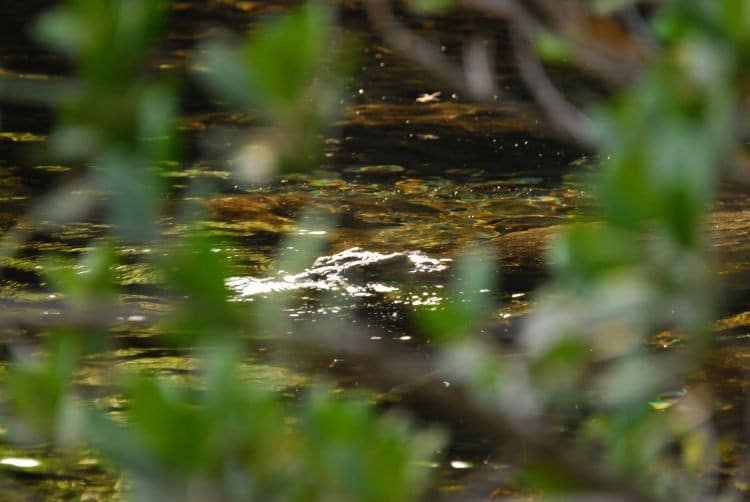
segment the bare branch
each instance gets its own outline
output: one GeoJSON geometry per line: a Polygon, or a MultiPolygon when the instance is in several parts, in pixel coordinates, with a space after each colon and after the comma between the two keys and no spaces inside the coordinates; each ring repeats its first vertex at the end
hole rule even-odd
{"type": "MultiPolygon", "coordinates": [[[[464,57],[464,69],[460,68],[446,57],[439,48],[416,34],[399,22],[392,11],[389,0],[366,0],[367,11],[374,27],[388,44],[404,56],[412,60],[448,84],[465,92],[469,97],[486,102],[500,93],[496,88],[488,48],[480,39],[473,39],[466,45],[464,57]]],[[[514,27],[525,34],[521,40],[513,29],[515,51],[522,76],[533,94],[559,129],[583,145],[589,145],[591,141],[591,123],[583,114],[567,101],[548,78],[542,66],[525,41],[542,30],[540,23],[519,3],[514,0],[464,0],[463,6],[476,9],[490,9],[493,14],[507,17],[514,27]]],[[[516,101],[511,97],[502,95],[504,101],[516,101]]]]}
{"type": "MultiPolygon", "coordinates": [[[[442,53],[439,47],[419,36],[400,22],[394,14],[391,8],[390,0],[365,0],[364,4],[373,27],[382,37],[386,43],[404,57],[413,61],[445,83],[475,100],[485,102],[491,101],[498,92],[494,83],[494,75],[490,68],[484,68],[469,80],[467,71],[454,63],[442,53]]],[[[475,47],[470,50],[472,54],[471,71],[475,69],[474,65],[481,61],[481,65],[489,65],[489,58],[485,55],[477,58],[475,47]]]]}
{"type": "Polygon", "coordinates": [[[511,31],[511,39],[516,62],[525,83],[547,115],[560,129],[569,134],[578,142],[587,145],[593,143],[594,133],[594,126],[591,120],[582,112],[568,101],[549,78],[542,64],[532,50],[528,41],[519,32],[511,31]]]}
{"type": "Polygon", "coordinates": [[[658,50],[660,46],[659,42],[654,35],[650,27],[639,11],[635,4],[631,4],[624,9],[621,15],[626,27],[635,40],[640,44],[642,49],[647,52],[658,50]]]}
{"type": "MultiPolygon", "coordinates": [[[[595,492],[604,492],[618,500],[636,501],[647,500],[646,496],[634,489],[630,483],[598,470],[588,462],[573,455],[570,450],[534,428],[527,428],[515,421],[492,412],[472,397],[472,393],[458,384],[446,389],[437,378],[425,378],[429,375],[444,373],[423,356],[382,341],[376,344],[367,341],[367,333],[348,333],[344,336],[317,336],[307,331],[303,336],[283,340],[308,355],[313,351],[326,362],[333,356],[348,363],[367,368],[365,374],[358,374],[358,381],[389,391],[395,387],[403,388],[405,382],[415,382],[407,387],[412,391],[402,397],[403,401],[418,409],[429,409],[440,410],[445,420],[470,426],[479,434],[491,439],[502,440],[504,445],[524,454],[527,460],[554,465],[560,474],[573,482],[577,482],[595,492]]],[[[346,371],[343,365],[335,365],[334,371],[346,371]]]]}
{"type": "Polygon", "coordinates": [[[112,327],[118,321],[142,322],[147,321],[152,324],[161,316],[150,313],[148,320],[144,315],[142,309],[131,308],[113,303],[90,304],[84,307],[77,307],[58,302],[51,302],[47,304],[33,303],[34,308],[3,301],[0,305],[3,311],[0,315],[0,330],[7,329],[23,329],[44,330],[63,328],[90,329],[104,329],[112,327]]]}
{"type": "Polygon", "coordinates": [[[478,38],[473,38],[464,46],[464,78],[466,87],[470,95],[491,97],[498,92],[496,88],[494,70],[492,63],[491,53],[484,42],[478,38]]]}
{"type": "Polygon", "coordinates": [[[508,22],[531,38],[544,29],[543,24],[520,3],[515,0],[464,0],[459,4],[465,8],[481,12],[491,16],[504,19],[508,22]]]}
{"type": "Polygon", "coordinates": [[[560,0],[553,2],[542,0],[535,0],[534,4],[539,12],[544,15],[545,21],[540,20],[517,0],[462,0],[460,6],[505,20],[510,25],[511,31],[519,32],[525,39],[533,41],[542,33],[547,32],[564,40],[571,46],[575,55],[574,62],[579,70],[611,87],[618,88],[630,82],[638,75],[643,63],[653,50],[638,42],[633,35],[623,29],[611,19],[594,16],[590,13],[587,5],[579,0],[560,0]]]}

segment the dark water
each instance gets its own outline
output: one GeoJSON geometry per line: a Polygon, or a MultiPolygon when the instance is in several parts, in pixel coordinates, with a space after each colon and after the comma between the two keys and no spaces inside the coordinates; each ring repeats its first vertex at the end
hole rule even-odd
{"type": "MultiPolygon", "coordinates": [[[[183,187],[197,180],[215,181],[222,194],[204,202],[209,216],[202,224],[226,240],[214,251],[227,257],[237,271],[230,284],[236,292],[236,300],[250,303],[281,290],[297,291],[304,299],[289,317],[305,322],[330,316],[363,319],[382,332],[373,341],[387,337],[411,347],[423,342],[404,319],[414,310],[432,308],[448,300],[444,293],[452,278],[454,261],[464,247],[522,230],[562,223],[575,218],[587,200],[578,181],[589,165],[580,152],[538,132],[537,118],[521,116],[503,104],[481,107],[462,100],[417,69],[401,61],[369,34],[365,18],[354,7],[342,10],[342,26],[361,40],[359,71],[348,82],[349,101],[335,130],[325,142],[324,161],[313,171],[290,174],[264,187],[244,187],[233,179],[225,158],[240,142],[252,118],[223,111],[196,87],[187,84],[183,97],[186,112],[181,125],[188,138],[189,160],[168,174],[173,181],[175,205],[186,197],[183,187]],[[282,239],[297,235],[319,240],[329,261],[290,280],[275,274],[273,264],[282,239]],[[301,223],[299,217],[311,208],[329,216],[328,223],[301,223]],[[419,103],[418,96],[441,92],[435,103],[419,103]]],[[[148,321],[164,309],[158,295],[158,283],[146,261],[158,249],[131,247],[119,249],[124,264],[117,268],[125,303],[136,308],[133,316],[122,320],[116,331],[117,348],[97,356],[85,365],[76,382],[83,389],[102,389],[111,368],[153,372],[178,381],[189,380],[197,362],[192,356],[159,346],[152,338],[148,321]]],[[[0,110],[0,228],[6,230],[17,224],[34,226],[20,219],[43,194],[76,176],[77,166],[56,165],[42,151],[53,119],[47,110],[31,106],[2,104],[0,110]]],[[[8,442],[0,422],[0,464],[7,492],[54,499],[109,498],[120,492],[117,479],[92,451],[71,459],[41,446],[21,448],[8,442]]],[[[51,235],[37,232],[1,272],[0,304],[4,310],[54,315],[60,300],[39,272],[45,257],[52,255],[78,256],[107,227],[91,221],[65,227],[51,235]]],[[[287,2],[234,2],[217,0],[182,2],[175,9],[154,70],[187,66],[193,44],[214,32],[217,26],[240,32],[252,27],[259,17],[285,9],[287,2]]],[[[35,47],[26,36],[28,21],[49,2],[26,1],[0,13],[0,76],[32,82],[49,82],[69,71],[66,61],[35,47]]],[[[488,463],[494,445],[458,427],[456,437],[438,470],[436,490],[460,495],[464,477],[481,468],[503,473],[505,466],[488,463]]],[[[738,320],[721,336],[728,348],[715,366],[720,398],[720,418],[735,429],[741,419],[738,397],[743,383],[736,376],[747,370],[744,321],[738,320]]],[[[542,276],[539,266],[526,266],[523,256],[504,264],[502,285],[493,294],[497,305],[491,316],[500,323],[525,313],[529,305],[529,292],[542,276]]],[[[462,37],[480,31],[499,41],[498,54],[503,54],[503,28],[483,19],[463,17],[417,27],[439,38],[449,54],[459,54],[462,37]]],[[[285,366],[261,352],[248,355],[247,378],[281,392],[305,385],[311,372],[285,366]]],[[[498,83],[524,97],[513,69],[498,56],[498,83]]],[[[115,415],[124,403],[105,391],[100,399],[115,415]]],[[[743,205],[735,195],[723,203],[730,207],[743,205]]],[[[171,233],[182,229],[166,222],[171,233]]]]}

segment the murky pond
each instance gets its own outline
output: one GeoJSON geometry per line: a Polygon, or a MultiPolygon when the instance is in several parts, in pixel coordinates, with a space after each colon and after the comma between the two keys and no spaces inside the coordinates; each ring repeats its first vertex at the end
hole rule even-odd
{"type": "MultiPolygon", "coordinates": [[[[185,92],[187,112],[180,123],[191,149],[189,160],[164,173],[172,183],[174,204],[195,196],[183,188],[190,182],[203,179],[216,184],[222,193],[199,201],[206,215],[201,223],[224,243],[212,251],[227,257],[235,273],[228,283],[238,303],[252,304],[281,292],[294,292],[300,300],[286,312],[291,320],[309,322],[333,317],[366,323],[374,329],[373,344],[384,337],[413,346],[425,341],[405,320],[411,311],[432,308],[449,300],[444,292],[453,279],[455,261],[465,247],[482,242],[496,253],[502,280],[493,294],[497,307],[491,314],[499,326],[528,311],[531,292],[543,275],[541,252],[547,234],[533,232],[576,219],[589,200],[580,183],[590,166],[584,155],[538,132],[538,118],[523,115],[499,102],[494,106],[470,104],[397,58],[369,34],[364,17],[353,7],[342,10],[343,26],[362,40],[360,70],[348,83],[350,99],[334,134],[325,140],[324,162],[309,172],[287,174],[266,185],[247,187],[232,179],[228,152],[240,145],[250,117],[225,112],[191,86],[185,92]],[[278,257],[295,253],[294,243],[301,238],[317,242],[322,252],[296,270],[277,270],[278,257]]],[[[43,232],[23,217],[44,193],[75,178],[76,166],[55,165],[41,153],[52,118],[46,110],[27,106],[2,104],[0,120],[0,229],[22,228],[32,236],[2,270],[0,296],[1,315],[43,319],[60,315],[60,295],[45,282],[43,271],[52,256],[77,256],[107,229],[96,220],[43,232]]],[[[194,355],[158,345],[151,337],[153,321],[167,308],[159,295],[160,279],[149,266],[149,257],[161,249],[130,247],[117,250],[123,259],[116,272],[130,313],[114,328],[114,347],[89,359],[75,382],[115,417],[125,404],[107,388],[107,373],[114,369],[152,372],[174,380],[191,382],[197,366],[194,355]]],[[[107,499],[120,493],[119,479],[93,451],[71,459],[42,445],[22,448],[10,443],[0,421],[0,488],[33,497],[107,499]]],[[[170,31],[156,65],[162,69],[186,66],[192,45],[221,26],[242,31],[263,15],[283,9],[287,2],[183,1],[175,4],[170,31]]],[[[0,76],[22,81],[51,81],[67,71],[65,61],[33,47],[22,31],[29,18],[50,2],[30,1],[12,12],[0,13],[0,76]]],[[[736,316],[719,325],[722,350],[706,379],[715,382],[720,398],[718,417],[739,431],[741,420],[742,374],[750,368],[747,316],[736,316]]],[[[460,431],[439,469],[436,491],[461,491],[463,478],[479,468],[502,471],[506,466],[488,464],[493,445],[467,431],[460,431]]],[[[312,369],[302,364],[284,365],[264,346],[246,358],[246,378],[290,396],[309,381],[312,369]]],[[[748,227],[725,217],[719,224],[733,232],[720,245],[733,248],[731,264],[720,268],[722,274],[737,278],[747,267],[748,227]]],[[[492,36],[498,28],[480,19],[453,19],[450,26],[422,25],[439,33],[447,51],[460,50],[461,35],[480,29],[492,36]]],[[[725,310],[741,313],[749,292],[737,280],[725,310]]],[[[740,194],[728,192],[719,208],[739,212],[749,209],[740,194]]],[[[500,81],[510,89],[518,85],[512,68],[500,64],[500,81]]],[[[185,231],[180,224],[166,221],[170,233],[185,231]]],[[[657,340],[657,344],[679,344],[679,338],[657,340]]],[[[741,448],[727,450],[728,465],[741,448]]],[[[7,336],[23,336],[22,330],[8,330],[7,336]]],[[[9,357],[3,343],[3,362],[9,357]]]]}

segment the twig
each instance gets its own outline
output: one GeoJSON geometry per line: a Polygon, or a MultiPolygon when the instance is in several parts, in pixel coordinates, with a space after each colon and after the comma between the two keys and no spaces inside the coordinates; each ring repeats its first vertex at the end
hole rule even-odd
{"type": "Polygon", "coordinates": [[[590,10],[589,5],[581,0],[559,0],[552,2],[545,0],[535,0],[535,5],[552,20],[551,32],[563,39],[572,47],[578,69],[613,87],[618,88],[628,84],[637,76],[644,60],[644,54],[639,53],[640,46],[635,43],[631,34],[621,28],[619,24],[610,18],[595,16],[590,10]]]}
{"type": "Polygon", "coordinates": [[[481,12],[494,17],[501,18],[505,20],[524,33],[531,39],[544,29],[543,24],[521,4],[515,0],[464,0],[459,4],[465,8],[481,12]]]}
{"type": "Polygon", "coordinates": [[[635,4],[631,4],[624,9],[621,14],[624,23],[629,32],[644,51],[649,52],[660,48],[659,42],[654,35],[646,21],[638,10],[635,4]]]}
{"type": "MultiPolygon", "coordinates": [[[[518,451],[522,451],[532,460],[555,466],[561,476],[597,492],[604,492],[621,500],[635,501],[648,500],[647,496],[634,489],[632,484],[598,470],[588,462],[571,454],[563,445],[559,445],[550,437],[522,426],[516,422],[490,411],[471,397],[471,392],[460,384],[452,385],[448,390],[434,381],[416,386],[404,399],[417,408],[439,409],[450,422],[468,425],[479,434],[494,440],[502,440],[505,446],[515,445],[518,451]]],[[[347,333],[347,337],[315,336],[307,331],[304,337],[298,336],[286,340],[295,347],[309,355],[310,349],[328,362],[332,355],[368,369],[365,375],[359,375],[368,385],[387,390],[397,386],[403,386],[404,382],[424,382],[424,376],[440,370],[423,357],[381,341],[377,344],[363,343],[363,337],[355,333],[347,333]]],[[[339,365],[334,368],[341,370],[339,365]]]]}
{"type": "Polygon", "coordinates": [[[520,2],[516,0],[461,0],[460,6],[502,19],[510,25],[511,32],[519,32],[527,40],[535,40],[541,33],[548,32],[566,41],[572,48],[575,55],[575,63],[579,70],[611,87],[619,88],[633,80],[638,74],[644,58],[642,54],[633,54],[631,50],[626,50],[622,44],[616,45],[601,36],[600,32],[591,29],[594,23],[586,5],[577,0],[559,0],[555,2],[536,0],[533,5],[550,20],[546,23],[542,21],[520,2]]]}
{"type": "Polygon", "coordinates": [[[575,140],[584,145],[592,145],[594,138],[594,124],[587,116],[568,101],[549,78],[543,66],[531,49],[528,41],[519,32],[511,31],[511,39],[514,55],[522,77],[527,87],[552,121],[565,132],[571,135],[575,140]]]}
{"type": "MultiPolygon", "coordinates": [[[[121,320],[146,319],[142,310],[122,306],[115,303],[91,304],[80,307],[71,306],[63,303],[51,303],[46,307],[37,303],[33,308],[23,308],[12,313],[8,310],[19,307],[5,302],[0,305],[4,312],[0,313],[0,329],[26,329],[45,330],[64,327],[81,329],[98,328],[110,328],[117,322],[121,320]]],[[[154,322],[157,320],[150,312],[148,322],[154,322]]]]}
{"type": "MultiPolygon", "coordinates": [[[[484,70],[482,76],[488,75],[493,78],[488,81],[476,82],[476,75],[473,80],[469,81],[466,72],[443,54],[439,47],[419,36],[399,22],[391,9],[390,0],[365,0],[364,4],[372,25],[388,45],[398,52],[401,56],[411,60],[445,83],[475,100],[485,102],[491,101],[498,92],[494,83],[494,78],[491,70],[484,70]]],[[[487,65],[490,58],[485,57],[484,60],[487,65]]]]}

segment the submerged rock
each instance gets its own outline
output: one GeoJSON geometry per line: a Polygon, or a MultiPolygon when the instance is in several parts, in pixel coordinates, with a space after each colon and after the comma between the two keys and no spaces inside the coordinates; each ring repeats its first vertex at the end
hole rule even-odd
{"type": "MultiPolygon", "coordinates": [[[[709,239],[709,246],[717,255],[715,270],[718,275],[726,275],[750,270],[750,209],[740,211],[719,211],[711,213],[708,221],[709,239]]],[[[544,267],[545,257],[550,247],[565,225],[552,225],[533,228],[527,230],[512,232],[490,240],[490,244],[496,249],[505,267],[512,268],[540,269],[544,267]]],[[[595,223],[583,223],[589,225],[595,225],[595,223]]]]}

